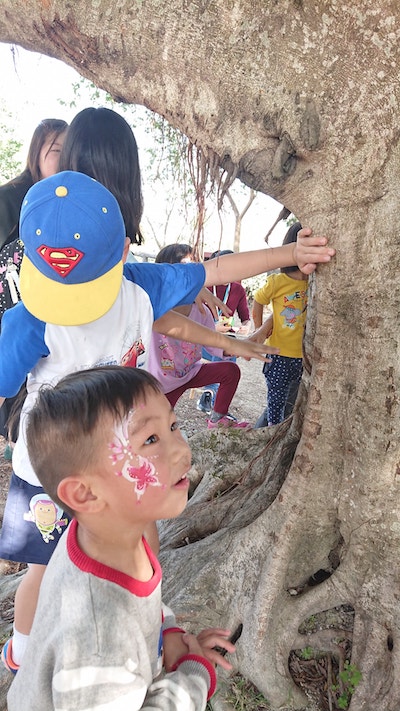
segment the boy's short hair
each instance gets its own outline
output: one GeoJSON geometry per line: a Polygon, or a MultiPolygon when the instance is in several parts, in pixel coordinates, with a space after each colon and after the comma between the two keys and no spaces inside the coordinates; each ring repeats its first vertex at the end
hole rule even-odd
{"type": "Polygon", "coordinates": [[[53,387],[43,387],[39,392],[37,401],[28,416],[27,437],[28,452],[34,469],[44,489],[54,502],[61,506],[64,510],[68,510],[57,494],[58,485],[65,478],[83,470],[96,462],[96,452],[101,434],[100,421],[108,414],[118,422],[125,418],[138,400],[146,400],[147,391],[161,392],[160,384],[151,374],[142,369],[118,366],[104,366],[74,373],[63,378],[53,387]]]}
{"type": "MultiPolygon", "coordinates": [[[[292,224],[285,235],[282,244],[285,245],[296,242],[298,233],[302,227],[301,222],[297,222],[292,224]]],[[[285,273],[288,274],[295,271],[298,271],[298,265],[283,267],[280,269],[281,273],[285,273]]]]}

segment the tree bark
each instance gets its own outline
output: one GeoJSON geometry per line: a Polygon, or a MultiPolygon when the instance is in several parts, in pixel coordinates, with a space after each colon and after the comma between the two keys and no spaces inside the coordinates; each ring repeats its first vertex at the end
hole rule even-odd
{"type": "Polygon", "coordinates": [[[221,435],[212,433],[201,443],[200,482],[183,517],[163,526],[165,589],[172,605],[186,618],[200,624],[245,624],[237,653],[240,670],[264,692],[274,707],[305,708],[304,694],[294,685],[288,670],[288,654],[298,643],[298,625],[312,614],[346,603],[355,609],[352,661],[364,674],[351,702],[351,711],[397,711],[400,705],[399,642],[399,559],[400,527],[399,376],[398,317],[400,300],[398,202],[399,174],[399,6],[395,0],[324,1],[282,0],[278,3],[261,0],[143,0],[41,1],[3,0],[0,7],[0,38],[62,59],[122,101],[143,103],[167,118],[213,159],[252,188],[266,192],[282,202],[304,224],[329,236],[338,258],[312,278],[302,391],[293,419],[267,431],[221,435]],[[308,586],[309,577],[322,568],[330,577],[315,587],[308,586]]]}

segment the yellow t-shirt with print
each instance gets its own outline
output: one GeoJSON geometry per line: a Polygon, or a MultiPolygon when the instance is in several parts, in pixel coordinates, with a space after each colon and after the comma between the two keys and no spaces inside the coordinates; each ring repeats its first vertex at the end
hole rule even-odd
{"type": "Polygon", "coordinates": [[[274,273],[269,276],[264,286],[257,290],[254,296],[256,302],[263,305],[271,305],[273,313],[273,330],[271,336],[264,342],[270,346],[279,348],[279,355],[295,358],[302,358],[302,339],[306,316],[307,298],[307,289],[308,283],[307,279],[294,279],[284,273],[274,273]]]}

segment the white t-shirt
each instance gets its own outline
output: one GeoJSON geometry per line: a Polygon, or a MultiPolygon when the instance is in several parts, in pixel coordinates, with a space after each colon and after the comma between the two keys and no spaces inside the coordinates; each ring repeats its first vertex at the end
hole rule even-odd
{"type": "Polygon", "coordinates": [[[205,282],[204,266],[200,264],[153,264],[131,263],[124,266],[124,276],[119,294],[111,309],[101,319],[79,326],[57,326],[40,321],[31,314],[21,302],[4,315],[0,340],[0,395],[7,398],[15,395],[27,377],[27,395],[21,415],[19,436],[13,454],[13,468],[16,475],[33,485],[40,486],[29,459],[25,435],[28,414],[36,399],[39,388],[45,384],[55,385],[61,378],[70,373],[98,366],[119,365],[146,367],[151,337],[153,321],[175,306],[191,303],[205,282]]]}

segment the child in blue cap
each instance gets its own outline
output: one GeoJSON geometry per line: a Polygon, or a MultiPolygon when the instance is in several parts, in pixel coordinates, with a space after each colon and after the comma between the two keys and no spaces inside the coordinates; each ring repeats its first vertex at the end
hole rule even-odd
{"type": "MultiPolygon", "coordinates": [[[[283,263],[295,264],[297,259],[304,269],[313,270],[316,261],[328,261],[334,251],[325,247],[326,239],[310,237],[306,229],[304,248],[300,240],[295,251],[291,246],[221,257],[217,265],[187,264],[122,264],[129,243],[118,203],[111,193],[94,179],[77,172],[65,171],[35,184],[25,198],[20,218],[21,235],[25,248],[20,277],[22,301],[5,315],[0,340],[0,393],[3,398],[15,395],[27,375],[27,397],[22,411],[20,430],[13,457],[13,469],[0,538],[0,558],[29,563],[29,569],[23,580],[24,605],[20,605],[21,586],[16,595],[16,607],[22,608],[22,626],[29,631],[35,608],[41,577],[53,551],[69,520],[68,513],[59,510],[43,491],[30,461],[26,444],[26,421],[41,385],[55,383],[68,373],[108,364],[145,367],[153,322],[157,318],[160,329],[169,309],[193,301],[202,286],[237,279],[273,268],[283,263]]],[[[15,669],[22,658],[28,632],[16,626],[14,640],[3,649],[3,659],[8,667],[15,669]]],[[[191,338],[184,330],[179,336],[186,341],[191,338]]],[[[223,335],[210,332],[212,336],[225,339],[223,335]]],[[[191,328],[194,324],[182,316],[191,328]]]]}

